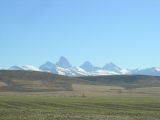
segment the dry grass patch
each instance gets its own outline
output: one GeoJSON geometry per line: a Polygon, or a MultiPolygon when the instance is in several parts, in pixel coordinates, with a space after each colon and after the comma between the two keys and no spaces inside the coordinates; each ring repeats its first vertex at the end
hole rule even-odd
{"type": "Polygon", "coordinates": [[[0,87],[7,86],[9,85],[4,82],[0,82],[0,87]]]}

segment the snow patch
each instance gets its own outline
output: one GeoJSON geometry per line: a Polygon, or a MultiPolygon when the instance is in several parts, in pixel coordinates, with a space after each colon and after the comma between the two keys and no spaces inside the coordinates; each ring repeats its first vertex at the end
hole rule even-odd
{"type": "Polygon", "coordinates": [[[155,67],[156,71],[160,72],[160,67],[156,67],[156,69],[155,67]]]}

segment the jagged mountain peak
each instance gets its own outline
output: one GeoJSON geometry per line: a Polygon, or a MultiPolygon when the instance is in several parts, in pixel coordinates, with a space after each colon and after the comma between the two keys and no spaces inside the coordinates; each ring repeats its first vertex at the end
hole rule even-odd
{"type": "Polygon", "coordinates": [[[91,62],[90,61],[86,61],[81,65],[88,65],[93,66],[91,62]]]}
{"type": "Polygon", "coordinates": [[[111,62],[112,63],[106,63],[103,68],[106,67],[119,67],[117,65],[111,62]]]}
{"type": "Polygon", "coordinates": [[[108,63],[107,63],[104,65],[116,66],[116,64],[112,62],[108,63]]]}
{"type": "Polygon", "coordinates": [[[49,61],[48,61],[44,64],[49,65],[55,64],[53,63],[49,61]]]}
{"type": "Polygon", "coordinates": [[[122,69],[115,64],[113,63],[108,63],[104,65],[103,69],[115,72],[118,72],[118,74],[121,70],[122,69]]]}
{"type": "Polygon", "coordinates": [[[93,65],[92,64],[91,62],[87,61],[85,61],[80,67],[88,72],[94,71],[100,69],[100,68],[93,65]]]}
{"type": "Polygon", "coordinates": [[[47,62],[41,65],[40,68],[45,67],[51,67],[55,66],[55,64],[49,61],[47,61],[47,62]]]}
{"type": "MultiPolygon", "coordinates": [[[[40,66],[39,69],[35,67],[29,65],[19,66],[13,66],[8,69],[9,70],[22,70],[37,71],[41,71],[58,74],[70,76],[80,76],[97,75],[115,75],[128,74],[145,75],[151,75],[160,76],[160,67],[154,67],[143,69],[121,69],[120,67],[113,63],[108,63],[104,65],[105,66],[101,68],[101,67],[94,66],[90,61],[85,61],[80,67],[72,66],[69,62],[65,57],[61,56],[56,64],[49,61],[48,61],[40,66]]],[[[1,70],[6,70],[4,69],[0,69],[1,70]]]]}
{"type": "Polygon", "coordinates": [[[40,69],[47,72],[56,73],[56,65],[53,63],[49,61],[45,63],[40,66],[39,69],[40,69]]]}
{"type": "Polygon", "coordinates": [[[61,67],[66,68],[72,67],[72,66],[69,62],[65,57],[61,56],[59,59],[59,60],[56,64],[57,67],[61,67]]]}

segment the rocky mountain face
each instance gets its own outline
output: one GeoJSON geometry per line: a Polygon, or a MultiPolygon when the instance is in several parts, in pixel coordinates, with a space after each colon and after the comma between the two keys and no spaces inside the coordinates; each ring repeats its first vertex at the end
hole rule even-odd
{"type": "Polygon", "coordinates": [[[103,68],[105,70],[114,71],[112,72],[122,73],[120,72],[122,69],[113,63],[108,63],[110,64],[106,64],[103,68]]]}
{"type": "Polygon", "coordinates": [[[100,68],[93,65],[88,61],[87,61],[83,63],[80,67],[86,71],[88,72],[92,72],[97,70],[100,69],[100,68]]]}

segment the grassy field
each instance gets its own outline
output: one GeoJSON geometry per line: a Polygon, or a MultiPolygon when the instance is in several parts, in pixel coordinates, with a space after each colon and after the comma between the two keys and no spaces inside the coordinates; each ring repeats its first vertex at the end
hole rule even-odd
{"type": "Polygon", "coordinates": [[[27,96],[19,96],[15,97],[7,96],[0,96],[0,120],[160,120],[160,98],[158,97],[125,97],[120,96],[115,97],[111,96],[105,97],[49,97],[27,96]]]}
{"type": "Polygon", "coordinates": [[[130,75],[114,76],[103,76],[81,77],[79,78],[63,76],[41,72],[25,71],[0,71],[0,120],[160,120],[160,77],[152,76],[134,76],[130,75]]]}

